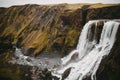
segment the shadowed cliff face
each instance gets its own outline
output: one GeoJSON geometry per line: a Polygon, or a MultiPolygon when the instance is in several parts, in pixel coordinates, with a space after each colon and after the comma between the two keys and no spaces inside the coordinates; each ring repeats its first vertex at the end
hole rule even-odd
{"type": "Polygon", "coordinates": [[[97,20],[102,19],[120,19],[120,13],[119,15],[120,12],[117,12],[120,10],[120,6],[112,6],[112,7],[98,8],[89,8],[91,9],[87,10],[87,14],[86,19],[87,21],[92,20],[96,20],[99,19],[97,20]]]}
{"type": "MultiPolygon", "coordinates": [[[[18,47],[22,48],[22,50],[25,55],[34,56],[38,55],[41,53],[45,52],[49,53],[51,52],[56,53],[56,52],[62,55],[65,55],[75,48],[78,42],[78,38],[82,29],[82,27],[87,21],[97,19],[120,19],[120,5],[106,5],[102,4],[86,5],[81,4],[71,5],[66,4],[62,4],[58,5],[31,5],[15,6],[8,8],[0,8],[0,57],[5,56],[3,60],[1,61],[8,61],[7,59],[10,55],[6,53],[10,53],[13,54],[10,52],[15,44],[18,47]]],[[[120,51],[119,45],[120,47],[119,33],[117,36],[117,40],[114,47],[113,48],[110,55],[106,58],[102,62],[98,71],[97,77],[100,78],[97,80],[119,80],[120,68],[119,70],[120,64],[120,59],[119,57],[120,53],[119,49],[120,51]],[[108,75],[106,76],[104,78],[104,75],[108,75]]],[[[20,72],[18,70],[18,75],[16,76],[21,76],[20,72]]],[[[7,66],[8,65],[4,64],[3,68],[7,66]]],[[[15,75],[13,74],[7,74],[10,75],[15,75]]],[[[102,25],[100,22],[100,26],[102,25]]]]}
{"type": "Polygon", "coordinates": [[[97,76],[98,80],[119,80],[120,78],[119,76],[120,72],[120,67],[119,69],[120,65],[120,33],[119,35],[120,30],[120,26],[119,25],[118,31],[116,37],[116,41],[109,55],[104,57],[104,58],[101,63],[97,72],[97,76]]]}

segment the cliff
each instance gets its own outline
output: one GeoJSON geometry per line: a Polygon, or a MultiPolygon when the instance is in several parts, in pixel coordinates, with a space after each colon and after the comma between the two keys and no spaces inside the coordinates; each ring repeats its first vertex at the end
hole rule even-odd
{"type": "MultiPolygon", "coordinates": [[[[120,19],[120,4],[71,4],[60,4],[58,5],[32,5],[14,6],[7,8],[0,8],[0,49],[1,59],[4,55],[5,56],[3,60],[7,61],[9,59],[6,59],[11,57],[12,51],[14,51],[13,46],[16,46],[22,48],[23,53],[26,55],[32,56],[36,56],[40,54],[41,53],[51,53],[49,52],[57,53],[61,54],[63,56],[67,54],[76,47],[80,33],[84,24],[88,21],[90,20],[103,19],[120,19]]],[[[119,60],[120,50],[119,45],[120,47],[119,33],[117,36],[117,40],[115,44],[115,46],[111,52],[111,55],[102,62],[101,65],[100,70],[99,68],[97,77],[100,78],[97,80],[118,80],[120,72],[119,67],[120,67],[119,60]],[[104,78],[104,74],[107,75],[111,75],[113,76],[108,76],[104,78]],[[112,75],[112,72],[116,73],[112,75]]],[[[18,75],[19,77],[20,73],[18,70],[18,75]]]]}
{"type": "Polygon", "coordinates": [[[51,52],[55,51],[60,53],[61,54],[69,53],[72,49],[76,46],[79,35],[81,31],[82,27],[87,21],[95,19],[116,19],[120,17],[118,10],[119,11],[120,10],[119,5],[107,5],[101,4],[85,5],[81,4],[71,5],[65,4],[61,4],[59,5],[31,5],[17,6],[13,6],[9,8],[1,8],[0,11],[0,40],[1,48],[8,48],[13,46],[11,45],[16,45],[20,47],[22,47],[24,54],[34,56],[39,54],[42,52],[51,52]]]}
{"type": "MultiPolygon", "coordinates": [[[[67,8],[65,5],[61,4],[62,5],[45,6],[33,5],[15,6],[17,7],[14,6],[7,9],[0,9],[1,14],[2,13],[0,17],[1,19],[0,24],[1,22],[0,29],[0,36],[1,44],[6,45],[11,47],[11,45],[16,45],[20,47],[23,47],[23,50],[24,54],[28,55],[32,55],[34,56],[44,51],[45,52],[58,51],[59,53],[63,53],[74,47],[77,42],[76,42],[81,29],[79,24],[80,20],[80,15],[74,14],[73,13],[75,12],[72,10],[67,8]],[[72,13],[73,15],[71,15],[72,13]]],[[[0,47],[3,48],[3,47],[4,46],[0,47]]],[[[6,46],[5,47],[6,49],[6,46]]]]}

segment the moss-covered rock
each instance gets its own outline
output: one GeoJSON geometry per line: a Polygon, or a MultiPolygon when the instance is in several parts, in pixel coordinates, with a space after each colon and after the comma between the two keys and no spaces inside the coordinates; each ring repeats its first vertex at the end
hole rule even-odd
{"type": "Polygon", "coordinates": [[[3,42],[1,43],[6,43],[7,41],[7,45],[9,43],[12,45],[17,45],[18,47],[22,47],[24,54],[34,56],[39,54],[42,52],[46,52],[57,51],[60,53],[61,53],[65,52],[65,48],[63,48],[64,46],[69,47],[70,51],[71,50],[75,47],[77,39],[81,29],[78,27],[80,23],[78,16],[81,16],[76,14],[78,14],[77,10],[73,10],[71,9],[65,10],[67,9],[66,5],[62,4],[64,5],[54,5],[50,6],[42,5],[44,6],[34,5],[15,6],[14,6],[4,10],[2,8],[1,11],[2,13],[6,13],[1,16],[1,23],[5,23],[4,24],[0,24],[0,28],[3,30],[0,35],[1,39],[4,38],[5,38],[3,42]],[[10,40],[8,39],[9,37],[10,39],[10,40]],[[72,16],[70,15],[73,14],[72,16]],[[4,26],[4,30],[3,28],[4,26]],[[62,8],[64,9],[61,9],[62,8]],[[3,16],[5,17],[2,17],[3,16]],[[59,52],[60,51],[62,52],[59,52]]]}

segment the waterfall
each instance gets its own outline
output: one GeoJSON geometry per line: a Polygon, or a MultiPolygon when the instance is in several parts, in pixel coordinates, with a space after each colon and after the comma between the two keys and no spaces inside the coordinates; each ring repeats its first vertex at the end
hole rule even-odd
{"type": "Polygon", "coordinates": [[[78,44],[76,49],[74,50],[68,55],[61,59],[62,62],[60,67],[56,68],[52,71],[52,75],[57,77],[61,79],[59,80],[63,80],[62,76],[66,70],[70,69],[70,73],[68,75],[64,80],[82,80],[87,76],[91,76],[91,78],[92,80],[96,80],[96,79],[95,75],[100,63],[104,56],[108,55],[109,54],[111,49],[114,44],[117,31],[119,24],[119,22],[111,21],[104,22],[104,26],[103,26],[101,31],[100,38],[96,37],[99,35],[96,35],[98,30],[97,30],[99,26],[97,26],[97,23],[100,21],[89,21],[88,24],[87,22],[83,28],[83,29],[79,38],[78,44]]]}

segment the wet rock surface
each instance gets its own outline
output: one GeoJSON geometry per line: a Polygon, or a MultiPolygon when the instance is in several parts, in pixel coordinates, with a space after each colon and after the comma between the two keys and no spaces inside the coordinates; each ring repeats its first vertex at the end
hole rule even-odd
{"type": "MultiPolygon", "coordinates": [[[[35,66],[21,65],[18,64],[16,58],[12,55],[11,57],[11,54],[15,51],[9,51],[11,52],[7,51],[8,52],[10,53],[7,53],[0,55],[1,60],[0,61],[0,79],[3,80],[52,80],[52,78],[56,78],[54,79],[58,80],[57,78],[52,76],[51,74],[51,70],[50,72],[47,68],[43,68],[35,66]]],[[[44,63],[43,65],[45,65],[44,63]]]]}

